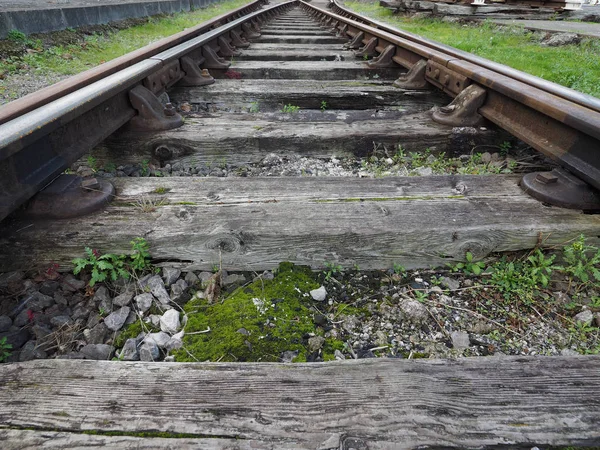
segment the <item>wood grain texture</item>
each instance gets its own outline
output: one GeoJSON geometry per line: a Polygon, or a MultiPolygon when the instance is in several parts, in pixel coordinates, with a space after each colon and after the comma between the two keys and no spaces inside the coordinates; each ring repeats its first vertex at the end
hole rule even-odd
{"type": "Polygon", "coordinates": [[[113,444],[118,447],[134,444],[142,448],[158,448],[167,440],[172,448],[221,448],[300,449],[350,449],[342,441],[360,440],[369,449],[462,448],[530,448],[534,446],[600,445],[600,399],[596,394],[600,388],[600,356],[580,357],[493,357],[452,360],[395,360],[385,359],[290,365],[261,363],[221,364],[136,363],[96,361],[42,360],[0,366],[0,408],[2,448],[79,448],[113,444]],[[157,438],[135,439],[136,432],[170,432],[173,439],[157,438]],[[176,439],[175,433],[186,433],[185,439],[176,439]],[[102,436],[97,433],[114,434],[121,436],[102,436]],[[84,437],[84,432],[97,434],[84,437]]]}
{"type": "Polygon", "coordinates": [[[169,261],[189,269],[210,269],[219,259],[228,270],[261,270],[275,268],[282,260],[322,268],[325,261],[334,261],[349,268],[357,264],[363,269],[387,269],[397,262],[408,268],[435,266],[462,259],[468,250],[479,258],[495,251],[508,251],[532,248],[540,242],[544,245],[560,245],[582,234],[588,236],[590,243],[598,243],[600,215],[583,215],[576,211],[547,207],[523,193],[517,185],[518,176],[441,176],[437,177],[393,177],[378,179],[298,177],[290,178],[127,178],[115,180],[118,198],[103,211],[85,217],[66,220],[32,222],[24,220],[4,221],[0,229],[0,271],[31,269],[32,265],[46,266],[56,261],[64,268],[71,268],[71,259],[81,256],[86,245],[106,253],[128,253],[133,237],[142,236],[148,240],[153,257],[161,261],[169,261]],[[147,213],[137,204],[142,200],[156,206],[147,213]],[[468,189],[461,195],[457,189],[460,184],[468,189]],[[156,195],[156,188],[168,192],[156,195]]]}
{"type": "Polygon", "coordinates": [[[411,91],[394,88],[388,83],[375,80],[363,81],[339,81],[285,80],[220,80],[212,85],[195,88],[176,88],[169,92],[170,100],[176,104],[186,102],[211,112],[214,109],[247,112],[252,109],[262,111],[266,108],[281,110],[284,104],[292,104],[304,109],[308,107],[319,111],[324,100],[327,104],[327,110],[336,109],[348,109],[353,110],[376,109],[392,106],[406,113],[424,112],[435,106],[445,105],[450,102],[446,95],[437,90],[423,91],[411,91]]]}
{"type": "Polygon", "coordinates": [[[145,159],[174,163],[178,161],[191,166],[227,164],[247,164],[260,161],[271,151],[281,156],[294,155],[321,158],[352,156],[364,156],[370,154],[376,144],[383,144],[394,150],[399,143],[406,151],[423,151],[428,148],[451,153],[470,151],[473,145],[492,142],[498,136],[496,132],[488,129],[462,133],[432,121],[428,112],[374,111],[330,111],[323,114],[319,110],[301,111],[294,114],[233,114],[229,115],[213,114],[206,117],[189,117],[181,128],[152,134],[128,132],[117,133],[91,152],[100,168],[107,163],[121,164],[138,163],[145,159]],[[326,120],[332,113],[337,116],[326,120]]]}

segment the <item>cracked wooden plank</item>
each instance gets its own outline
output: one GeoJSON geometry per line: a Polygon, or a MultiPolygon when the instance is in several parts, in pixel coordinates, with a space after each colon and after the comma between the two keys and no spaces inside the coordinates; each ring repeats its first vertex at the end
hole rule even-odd
{"type": "Polygon", "coordinates": [[[262,270],[275,268],[283,260],[318,268],[330,260],[349,268],[357,264],[363,269],[388,269],[396,262],[408,268],[438,266],[463,259],[467,250],[480,259],[493,252],[529,249],[538,245],[559,246],[581,234],[587,235],[589,243],[598,243],[600,215],[584,215],[577,211],[548,207],[528,196],[518,186],[518,176],[484,176],[392,177],[376,179],[330,177],[214,178],[188,177],[115,179],[117,199],[103,210],[84,217],[52,221],[4,220],[0,227],[0,271],[46,267],[53,261],[68,269],[73,258],[82,256],[84,246],[96,248],[105,253],[121,254],[130,251],[130,241],[137,236],[147,238],[154,258],[179,263],[183,268],[208,270],[219,261],[229,270],[262,270]]]}
{"type": "Polygon", "coordinates": [[[136,363],[101,361],[42,360],[0,366],[0,434],[3,449],[48,448],[78,448],[127,445],[148,450],[168,445],[173,448],[248,449],[318,449],[325,450],[357,448],[406,450],[418,448],[507,449],[575,445],[600,445],[597,425],[600,421],[600,401],[594,393],[600,389],[600,356],[579,357],[487,357],[452,360],[412,360],[378,359],[306,364],[248,363],[136,363]]]}

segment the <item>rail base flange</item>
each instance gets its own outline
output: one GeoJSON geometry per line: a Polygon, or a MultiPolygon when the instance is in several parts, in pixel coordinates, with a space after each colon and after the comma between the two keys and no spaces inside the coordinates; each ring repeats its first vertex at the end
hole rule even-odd
{"type": "Polygon", "coordinates": [[[140,85],[138,85],[129,92],[129,98],[133,107],[137,110],[138,114],[131,119],[129,123],[129,129],[143,131],[162,131],[176,128],[183,125],[183,118],[174,109],[170,103],[165,106],[163,106],[156,96],[152,92],[140,85]]]}
{"type": "Polygon", "coordinates": [[[78,176],[69,174],[62,174],[32,198],[22,215],[32,219],[63,219],[76,217],[89,214],[100,209],[114,197],[115,189],[109,181],[96,179],[84,179],[78,176]]]}
{"type": "Polygon", "coordinates": [[[434,109],[432,115],[433,121],[443,124],[453,126],[478,126],[482,124],[484,120],[482,116],[478,113],[478,109],[482,106],[485,100],[486,93],[485,89],[475,85],[470,85],[458,94],[448,106],[434,109]]]}
{"type": "Polygon", "coordinates": [[[427,60],[421,60],[416,63],[404,74],[400,75],[398,79],[394,81],[393,86],[398,88],[412,90],[423,90],[430,89],[432,86],[426,79],[427,60]]]}
{"type": "Polygon", "coordinates": [[[527,193],[533,197],[545,203],[565,208],[582,210],[592,212],[600,211],[600,192],[582,180],[563,169],[558,168],[548,172],[527,173],[522,179],[520,183],[521,188],[527,193]]]}

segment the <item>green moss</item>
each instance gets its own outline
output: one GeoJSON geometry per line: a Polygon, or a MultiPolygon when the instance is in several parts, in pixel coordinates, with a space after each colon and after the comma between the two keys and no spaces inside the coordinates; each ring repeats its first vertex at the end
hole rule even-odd
{"type": "MultiPolygon", "coordinates": [[[[273,280],[258,280],[244,287],[239,288],[222,301],[209,304],[205,299],[196,299],[189,302],[184,308],[188,316],[184,341],[184,348],[174,354],[177,361],[278,361],[283,351],[298,351],[298,356],[294,362],[306,361],[308,351],[306,347],[309,333],[318,334],[318,330],[313,321],[313,301],[308,292],[319,287],[314,274],[306,267],[295,266],[290,263],[281,263],[273,280]],[[209,328],[210,332],[198,334],[191,334],[209,328]]],[[[327,338],[323,350],[323,359],[331,359],[335,349],[341,349],[342,342],[327,338]]]]}
{"type": "Polygon", "coordinates": [[[127,339],[136,337],[142,332],[155,332],[160,330],[154,327],[150,324],[143,324],[139,319],[137,321],[124,328],[116,338],[114,344],[117,348],[121,348],[125,343],[127,339]]]}

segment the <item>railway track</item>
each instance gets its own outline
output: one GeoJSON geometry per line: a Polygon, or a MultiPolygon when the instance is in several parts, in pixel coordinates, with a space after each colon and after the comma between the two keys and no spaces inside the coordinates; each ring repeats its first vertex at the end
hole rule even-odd
{"type": "Polygon", "coordinates": [[[362,18],[334,3],[331,8],[300,2],[286,2],[261,8],[256,3],[145,48],[0,109],[0,154],[3,160],[0,193],[0,217],[4,218],[48,184],[25,208],[28,215],[16,214],[2,221],[1,270],[55,262],[65,266],[88,245],[116,253],[126,251],[132,236],[147,236],[158,259],[206,269],[220,259],[234,269],[259,269],[287,260],[319,267],[327,259],[368,268],[386,267],[399,260],[408,267],[436,265],[463,258],[466,251],[483,258],[491,252],[529,248],[542,241],[554,246],[582,233],[597,240],[598,216],[580,214],[581,210],[597,210],[600,181],[600,101],[483,59],[362,18]],[[548,173],[526,175],[522,181],[516,175],[364,179],[353,177],[233,177],[225,175],[245,174],[268,155],[333,159],[377,157],[390,161],[397,151],[469,154],[474,147],[500,144],[506,137],[491,121],[553,159],[560,167],[548,173]],[[170,169],[193,178],[163,177],[120,178],[92,177],[82,180],[72,175],[58,175],[90,150],[95,168],[124,167],[128,173],[163,175],[170,169]],[[524,195],[518,183],[543,203],[524,195]],[[452,226],[438,219],[443,215],[450,218],[452,226]],[[35,219],[53,217],[53,222],[35,219]]]}
{"type": "MultiPolygon", "coordinates": [[[[228,270],[261,271],[286,260],[320,269],[325,262],[368,269],[439,266],[465,257],[466,251],[481,259],[493,252],[559,245],[584,233],[591,244],[600,242],[600,215],[581,212],[595,209],[598,163],[596,100],[359,17],[339,7],[292,1],[249,8],[185,32],[173,44],[162,42],[62,84],[0,109],[1,199],[0,272],[58,265],[67,270],[85,246],[116,254],[128,253],[132,238],[145,237],[157,264],[206,270],[219,263],[228,270]],[[508,138],[504,127],[554,160],[558,171],[538,176],[546,182],[537,193],[571,208],[551,206],[523,192],[520,174],[406,176],[403,165],[443,153],[469,156],[477,149],[496,149],[508,138]],[[63,175],[34,197],[69,166],[84,178],[63,175]]],[[[511,446],[597,444],[596,392],[598,356],[546,358],[463,358],[455,362],[380,360],[303,365],[251,364],[149,365],[142,363],[48,360],[2,366],[0,435],[12,447],[77,448],[94,445],[151,448],[173,445],[195,448],[415,448],[425,446],[473,448],[503,444],[511,446]]],[[[502,169],[508,162],[495,159],[490,166],[502,169]]]]}

